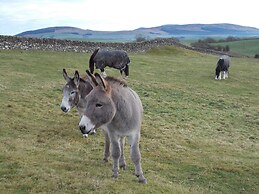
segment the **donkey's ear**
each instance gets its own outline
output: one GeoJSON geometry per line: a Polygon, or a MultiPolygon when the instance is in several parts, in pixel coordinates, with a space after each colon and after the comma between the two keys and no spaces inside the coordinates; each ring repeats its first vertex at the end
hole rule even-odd
{"type": "Polygon", "coordinates": [[[91,74],[89,70],[86,70],[86,76],[93,88],[94,87],[98,86],[98,84],[96,80],[96,79],[92,73],[91,74]]]}
{"type": "Polygon", "coordinates": [[[72,79],[67,75],[66,69],[63,69],[63,76],[66,81],[68,82],[72,79]]]}
{"type": "Polygon", "coordinates": [[[77,87],[79,86],[80,80],[79,72],[76,70],[74,74],[74,82],[77,87]]]}
{"type": "Polygon", "coordinates": [[[99,74],[97,73],[95,73],[96,80],[99,86],[100,86],[105,90],[107,90],[108,89],[107,84],[103,77],[99,74]]]}

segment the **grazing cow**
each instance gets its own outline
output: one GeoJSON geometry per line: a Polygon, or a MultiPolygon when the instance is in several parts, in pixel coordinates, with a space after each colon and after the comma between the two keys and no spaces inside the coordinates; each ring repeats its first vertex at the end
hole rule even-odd
{"type": "Polygon", "coordinates": [[[121,50],[100,50],[99,48],[95,50],[91,56],[89,62],[89,68],[91,73],[95,72],[94,71],[94,63],[96,68],[96,69],[100,69],[103,76],[106,77],[106,73],[105,73],[104,69],[106,66],[111,67],[117,69],[119,69],[121,74],[124,72],[126,78],[127,77],[129,76],[129,68],[128,64],[130,63],[130,60],[126,52],[121,50]]]}
{"type": "Polygon", "coordinates": [[[215,73],[216,75],[215,79],[217,80],[221,80],[221,74],[223,71],[223,79],[229,78],[228,77],[229,71],[228,71],[230,64],[230,57],[226,55],[222,55],[218,61],[216,67],[215,73]]]}

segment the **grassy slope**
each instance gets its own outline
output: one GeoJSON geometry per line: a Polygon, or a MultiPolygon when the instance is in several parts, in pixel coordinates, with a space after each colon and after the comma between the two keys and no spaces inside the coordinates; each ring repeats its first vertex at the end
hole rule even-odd
{"type": "MultiPolygon", "coordinates": [[[[129,147],[125,146],[128,169],[120,172],[120,177],[116,180],[111,179],[111,161],[105,165],[102,160],[104,138],[100,130],[96,135],[84,140],[78,129],[79,118],[75,110],[67,114],[61,112],[59,106],[62,96],[62,87],[65,82],[62,76],[62,68],[66,67],[70,74],[76,69],[83,73],[86,67],[89,54],[45,52],[0,51],[0,105],[2,109],[0,113],[0,190],[4,193],[151,193],[258,193],[258,139],[259,111],[258,92],[259,81],[258,77],[259,61],[254,59],[245,59],[233,58],[229,80],[214,81],[214,70],[217,56],[205,55],[171,47],[167,47],[163,49],[155,49],[145,54],[130,54],[131,61],[129,84],[141,97],[145,111],[142,131],[141,146],[143,170],[148,181],[147,185],[138,184],[136,179],[132,174],[134,170],[133,165],[129,158],[129,147]]],[[[118,76],[119,72],[108,68],[108,74],[118,76]]]]}
{"type": "Polygon", "coordinates": [[[256,55],[254,54],[259,54],[259,39],[255,39],[253,40],[244,40],[228,42],[218,43],[212,44],[215,45],[219,45],[224,46],[229,45],[231,53],[232,52],[238,53],[240,54],[249,56],[253,57],[256,55]]]}

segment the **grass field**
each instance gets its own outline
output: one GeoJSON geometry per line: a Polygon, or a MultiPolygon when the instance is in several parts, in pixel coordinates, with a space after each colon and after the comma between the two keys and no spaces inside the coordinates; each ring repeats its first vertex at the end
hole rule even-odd
{"type": "Polygon", "coordinates": [[[254,54],[259,54],[259,39],[253,39],[251,40],[247,40],[233,41],[229,42],[215,43],[212,45],[219,45],[225,47],[227,45],[229,45],[230,51],[233,52],[244,55],[248,56],[253,57],[256,55],[254,54]]]}
{"type": "MultiPolygon", "coordinates": [[[[78,128],[79,118],[75,109],[66,114],[59,109],[62,96],[62,88],[65,83],[62,74],[62,68],[66,68],[71,76],[76,68],[83,75],[87,65],[90,54],[35,51],[6,51],[0,50],[0,107],[0,193],[58,193],[62,194],[81,193],[183,193],[224,193],[228,194],[247,193],[259,193],[259,151],[258,147],[259,127],[259,60],[254,59],[232,58],[229,80],[214,81],[214,69],[219,56],[207,55],[172,47],[166,47],[161,49],[155,49],[143,54],[129,54],[131,59],[129,80],[127,84],[140,95],[144,108],[144,115],[140,146],[142,157],[142,165],[145,176],[148,180],[148,184],[144,185],[138,183],[137,178],[133,176],[134,168],[129,158],[129,146],[126,141],[125,151],[127,166],[126,171],[121,171],[118,179],[111,179],[111,159],[107,164],[102,161],[104,138],[100,130],[94,135],[84,140],[78,128]]],[[[109,75],[119,76],[119,71],[107,69],[109,75]]]]}

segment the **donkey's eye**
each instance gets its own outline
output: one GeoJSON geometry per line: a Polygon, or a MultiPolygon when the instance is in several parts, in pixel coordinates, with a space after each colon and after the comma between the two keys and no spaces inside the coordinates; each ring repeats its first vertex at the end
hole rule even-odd
{"type": "Polygon", "coordinates": [[[102,104],[98,103],[97,102],[96,107],[100,108],[101,106],[102,108],[102,104]]]}
{"type": "Polygon", "coordinates": [[[76,92],[75,91],[71,91],[70,95],[74,95],[76,92]]]}

